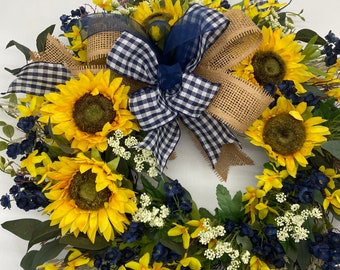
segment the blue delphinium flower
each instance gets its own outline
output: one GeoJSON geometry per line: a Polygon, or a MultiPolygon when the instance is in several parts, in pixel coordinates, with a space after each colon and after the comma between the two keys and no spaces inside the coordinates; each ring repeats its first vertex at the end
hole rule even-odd
{"type": "Polygon", "coordinates": [[[109,248],[106,252],[104,257],[105,261],[112,265],[116,265],[119,260],[121,256],[121,252],[116,248],[109,248]]]}
{"type": "Polygon", "coordinates": [[[18,155],[22,154],[22,151],[19,143],[13,143],[9,145],[8,145],[6,153],[9,158],[15,159],[19,156],[18,155]]]}
{"type": "Polygon", "coordinates": [[[2,196],[0,200],[1,204],[1,205],[4,209],[9,208],[7,209],[11,209],[11,205],[10,196],[7,194],[3,195],[2,196]]]}
{"type": "Polygon", "coordinates": [[[178,210],[178,207],[182,212],[186,213],[190,213],[192,209],[192,204],[191,199],[187,198],[185,189],[182,186],[178,181],[179,180],[175,180],[171,182],[165,182],[164,185],[165,197],[164,202],[165,200],[165,205],[172,211],[178,210]]]}
{"type": "Polygon", "coordinates": [[[333,230],[335,229],[331,229],[325,233],[321,234],[314,234],[314,241],[309,241],[309,249],[311,254],[324,262],[322,268],[322,269],[326,270],[335,269],[339,269],[340,259],[340,232],[333,230]]]}
{"type": "Polygon", "coordinates": [[[68,15],[64,14],[60,16],[61,25],[60,29],[65,33],[71,32],[72,30],[72,26],[76,25],[78,22],[79,18],[83,17],[89,14],[88,13],[85,8],[86,7],[82,6],[77,9],[73,10],[72,10],[70,15],[68,15]]]}
{"type": "Polygon", "coordinates": [[[169,248],[167,247],[166,247],[160,243],[159,243],[155,245],[155,246],[152,253],[152,259],[157,262],[170,263],[180,259],[180,255],[175,252],[169,248]]]}
{"type": "Polygon", "coordinates": [[[177,179],[171,182],[165,182],[164,184],[164,188],[167,197],[182,196],[184,192],[182,185],[179,183],[177,179]]]}
{"type": "Polygon", "coordinates": [[[17,127],[23,131],[25,133],[29,133],[31,130],[35,125],[37,119],[38,118],[33,116],[30,116],[26,117],[22,117],[18,120],[17,127]]]}
{"type": "Polygon", "coordinates": [[[340,53],[340,39],[331,31],[329,31],[329,32],[325,37],[327,44],[324,45],[324,48],[321,53],[325,55],[325,62],[326,66],[331,66],[335,64],[337,60],[337,58],[340,53]]]}
{"type": "Polygon", "coordinates": [[[27,181],[23,180],[25,178],[18,177],[16,178],[21,180],[17,182],[17,187],[13,188],[14,194],[13,192],[13,197],[16,203],[17,207],[26,211],[37,209],[41,207],[45,207],[49,204],[48,200],[45,196],[40,187],[28,180],[27,181]]]}
{"type": "Polygon", "coordinates": [[[230,233],[234,232],[237,227],[237,225],[233,220],[227,219],[225,222],[224,229],[225,227],[226,232],[230,234],[230,233]]]}
{"type": "Polygon", "coordinates": [[[123,240],[128,243],[132,243],[136,241],[137,240],[141,239],[143,235],[143,231],[144,227],[142,223],[132,222],[131,223],[127,231],[125,231],[122,235],[123,240]]]}

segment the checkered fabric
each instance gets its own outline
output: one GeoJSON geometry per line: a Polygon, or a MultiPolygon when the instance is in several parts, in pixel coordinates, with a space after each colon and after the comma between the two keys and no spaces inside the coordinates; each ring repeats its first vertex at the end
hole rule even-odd
{"type": "Polygon", "coordinates": [[[223,143],[232,143],[236,140],[227,127],[209,115],[205,111],[211,100],[219,89],[219,85],[192,74],[202,57],[204,53],[225,30],[229,22],[221,13],[198,5],[193,5],[184,16],[179,26],[173,26],[163,53],[160,57],[147,42],[127,32],[123,32],[120,38],[116,41],[107,58],[107,66],[115,72],[145,83],[150,87],[142,88],[130,95],[129,102],[129,108],[138,121],[141,129],[149,132],[139,147],[152,150],[161,168],[164,168],[169,157],[175,148],[180,137],[180,130],[177,119],[182,119],[183,123],[197,136],[213,165],[215,165],[223,143]],[[160,81],[166,79],[161,70],[167,63],[159,63],[159,59],[167,59],[166,53],[175,51],[179,64],[172,64],[170,69],[178,72],[178,65],[181,72],[180,81],[170,89],[162,89],[160,81]],[[194,35],[193,39],[181,46],[187,37],[180,37],[183,27],[189,23],[192,32],[187,35],[194,35]],[[178,33],[172,35],[173,31],[178,33]],[[186,59],[188,55],[192,56],[186,59]]]}
{"type": "Polygon", "coordinates": [[[200,143],[207,154],[213,166],[216,164],[222,147],[225,144],[232,143],[236,141],[235,137],[232,133],[227,126],[220,122],[209,114],[205,112],[203,112],[200,117],[194,118],[185,116],[180,114],[180,118],[184,125],[188,127],[196,136],[200,142],[200,143]]]}
{"type": "MultiPolygon", "coordinates": [[[[267,8],[263,9],[260,9],[259,7],[269,2],[267,1],[269,0],[250,0],[249,5],[257,4],[256,5],[256,6],[259,11],[263,11],[262,12],[267,10],[267,8]]],[[[276,0],[275,2],[277,2],[276,0]]]]}
{"type": "Polygon", "coordinates": [[[8,92],[25,93],[37,95],[43,95],[49,92],[58,91],[55,87],[56,85],[65,83],[65,81],[69,80],[71,76],[70,71],[61,64],[52,63],[44,62],[33,62],[22,67],[20,71],[16,74],[17,78],[11,83],[9,87],[8,92]]]}

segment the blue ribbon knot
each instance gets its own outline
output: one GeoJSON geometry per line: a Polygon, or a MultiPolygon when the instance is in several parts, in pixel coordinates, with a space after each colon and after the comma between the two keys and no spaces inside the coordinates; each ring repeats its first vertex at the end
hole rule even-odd
{"type": "Polygon", "coordinates": [[[229,21],[220,12],[198,5],[192,5],[184,15],[172,28],[165,42],[164,50],[160,51],[144,39],[124,31],[112,48],[107,58],[107,66],[116,73],[121,74],[132,79],[146,83],[148,87],[143,88],[131,94],[129,100],[129,108],[138,121],[142,130],[148,131],[147,135],[138,147],[150,149],[154,154],[163,170],[169,157],[174,150],[180,137],[179,119],[195,134],[209,158],[213,166],[217,163],[221,148],[224,144],[233,142],[237,139],[231,133],[228,127],[205,112],[206,109],[219,88],[219,84],[212,83],[192,73],[202,58],[204,53],[218,38],[227,28],[229,21]]]}

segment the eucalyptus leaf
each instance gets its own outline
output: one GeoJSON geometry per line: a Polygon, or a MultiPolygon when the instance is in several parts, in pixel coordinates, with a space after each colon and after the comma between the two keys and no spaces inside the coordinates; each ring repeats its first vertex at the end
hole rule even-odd
{"type": "Polygon", "coordinates": [[[28,61],[30,58],[30,52],[31,50],[25,46],[13,40],[12,40],[6,45],[6,49],[10,47],[14,46],[25,55],[25,59],[28,61]]]}
{"type": "Polygon", "coordinates": [[[48,220],[43,222],[42,222],[37,226],[36,227],[34,231],[33,229],[32,235],[30,240],[29,238],[28,249],[29,250],[33,245],[50,240],[60,235],[60,228],[59,230],[58,226],[50,226],[50,221],[48,220]]]}
{"type": "Polygon", "coordinates": [[[10,69],[6,67],[4,69],[10,73],[14,75],[18,73],[21,69],[22,68],[10,69]]]}
{"type": "Polygon", "coordinates": [[[30,240],[33,232],[42,222],[40,220],[34,219],[24,218],[26,219],[19,219],[15,220],[7,221],[2,224],[2,227],[7,230],[24,240],[30,240]]]}
{"type": "Polygon", "coordinates": [[[47,37],[48,35],[53,33],[55,26],[56,25],[51,25],[38,35],[37,39],[36,40],[36,45],[38,52],[41,52],[45,50],[46,42],[47,37]]]}
{"type": "Polygon", "coordinates": [[[43,244],[39,251],[35,254],[32,264],[32,267],[36,267],[46,262],[55,258],[64,250],[67,245],[59,243],[59,239],[54,240],[43,244]]]}
{"type": "Polygon", "coordinates": [[[88,237],[79,235],[81,236],[76,237],[72,234],[73,235],[69,234],[62,237],[59,242],[62,244],[73,246],[73,247],[82,249],[91,250],[100,250],[108,247],[111,246],[111,242],[107,242],[104,237],[97,235],[95,239],[95,243],[91,242],[88,237]]]}
{"type": "Polygon", "coordinates": [[[74,149],[69,146],[69,142],[65,138],[61,136],[57,136],[53,134],[52,128],[49,120],[48,124],[47,125],[47,131],[48,133],[62,151],[67,154],[73,154],[75,153],[75,149],[74,149]]]}
{"type": "Polygon", "coordinates": [[[14,134],[15,130],[13,126],[9,125],[4,125],[6,126],[3,126],[2,130],[5,135],[9,138],[12,138],[14,134]]]}
{"type": "Polygon", "coordinates": [[[24,270],[36,270],[36,267],[33,267],[33,261],[35,257],[35,255],[39,252],[36,250],[32,250],[25,254],[25,255],[22,259],[20,265],[24,270]]]}
{"type": "Polygon", "coordinates": [[[314,31],[309,29],[300,29],[296,34],[295,39],[298,40],[308,43],[313,37],[317,36],[317,38],[315,42],[315,44],[322,45],[324,45],[328,43],[314,31]]]}
{"type": "Polygon", "coordinates": [[[327,151],[331,154],[336,158],[339,160],[340,160],[340,143],[336,140],[331,140],[333,141],[328,141],[322,144],[322,148],[327,151]]]}

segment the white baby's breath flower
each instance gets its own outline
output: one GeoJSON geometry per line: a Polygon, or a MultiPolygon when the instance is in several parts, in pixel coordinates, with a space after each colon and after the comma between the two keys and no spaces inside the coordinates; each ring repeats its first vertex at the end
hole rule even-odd
{"type": "Polygon", "coordinates": [[[150,222],[149,225],[152,227],[156,227],[160,228],[164,226],[164,220],[160,217],[156,217],[158,216],[154,217],[150,222]]]}
{"type": "Polygon", "coordinates": [[[247,249],[246,251],[242,252],[241,256],[241,260],[243,264],[248,264],[250,259],[250,253],[247,249]]]}
{"type": "Polygon", "coordinates": [[[221,236],[221,237],[225,235],[226,232],[224,226],[219,225],[215,227],[216,235],[217,236],[221,236]]]}
{"type": "Polygon", "coordinates": [[[137,172],[142,172],[144,168],[144,165],[141,163],[137,163],[139,164],[136,164],[135,168],[137,172]]]}
{"type": "Polygon", "coordinates": [[[170,215],[170,209],[164,205],[163,204],[160,208],[160,215],[158,215],[162,218],[164,218],[168,217],[169,213],[170,215]]]}
{"type": "Polygon", "coordinates": [[[214,250],[210,249],[206,249],[204,252],[204,256],[209,260],[214,260],[215,258],[215,254],[214,250]]]}
{"type": "Polygon", "coordinates": [[[122,131],[118,129],[118,131],[117,129],[114,133],[115,138],[119,140],[123,138],[124,136],[123,132],[122,131]]]}
{"type": "Polygon", "coordinates": [[[140,198],[140,202],[143,208],[147,207],[147,206],[151,205],[151,199],[149,195],[145,193],[144,193],[142,194],[141,194],[140,198]]]}
{"type": "Polygon", "coordinates": [[[285,202],[287,198],[286,194],[282,193],[278,193],[277,192],[276,197],[277,202],[282,203],[284,203],[285,202]]]}
{"type": "Polygon", "coordinates": [[[296,212],[298,209],[299,211],[300,205],[298,204],[292,204],[291,207],[291,211],[296,212]]]}
{"type": "Polygon", "coordinates": [[[147,174],[151,177],[156,177],[158,174],[158,170],[154,167],[152,167],[148,169],[147,174]]]}
{"type": "Polygon", "coordinates": [[[126,138],[124,144],[125,142],[126,147],[131,148],[137,145],[138,144],[138,140],[133,136],[130,136],[126,138]]]}
{"type": "Polygon", "coordinates": [[[315,218],[320,219],[322,218],[322,211],[321,213],[320,209],[316,208],[313,208],[311,214],[311,216],[315,218]]]}

